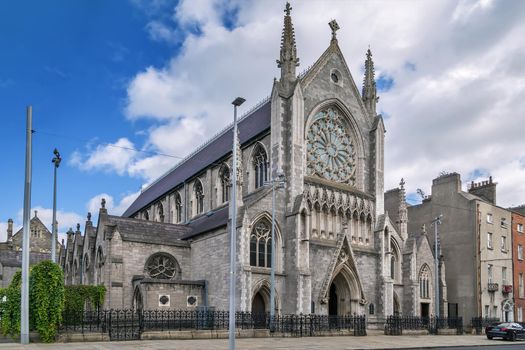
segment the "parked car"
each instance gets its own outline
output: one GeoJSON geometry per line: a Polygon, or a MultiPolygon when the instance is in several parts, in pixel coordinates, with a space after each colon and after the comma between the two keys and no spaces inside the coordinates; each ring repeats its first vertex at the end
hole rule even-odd
{"type": "Polygon", "coordinates": [[[488,339],[492,339],[498,337],[500,337],[504,339],[513,341],[517,339],[525,339],[525,328],[521,325],[517,323],[511,322],[501,323],[494,325],[488,326],[485,328],[485,332],[488,339]]]}

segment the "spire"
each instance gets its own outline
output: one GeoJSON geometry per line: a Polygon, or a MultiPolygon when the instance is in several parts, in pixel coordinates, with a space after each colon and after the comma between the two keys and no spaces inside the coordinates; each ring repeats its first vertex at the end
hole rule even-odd
{"type": "Polygon", "coordinates": [[[281,82],[285,87],[289,87],[291,82],[296,81],[296,68],[299,64],[299,58],[297,57],[295,37],[290,11],[293,9],[287,1],[285,9],[284,24],[281,41],[280,56],[279,60],[276,61],[280,69],[281,67],[281,82]]]}
{"type": "Polygon", "coordinates": [[[399,229],[401,237],[406,238],[407,236],[407,229],[408,213],[406,201],[405,182],[403,178],[402,178],[399,185],[399,198],[398,217],[398,221],[399,229]]]}
{"type": "Polygon", "coordinates": [[[375,78],[374,65],[372,58],[372,54],[370,48],[367,51],[365,65],[365,73],[362,92],[362,98],[369,113],[374,117],[376,116],[376,105],[378,100],[377,93],[375,78]]]}

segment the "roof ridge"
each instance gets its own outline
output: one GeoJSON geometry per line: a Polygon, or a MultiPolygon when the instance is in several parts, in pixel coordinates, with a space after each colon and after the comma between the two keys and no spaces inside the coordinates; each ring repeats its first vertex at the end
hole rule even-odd
{"type": "MultiPolygon", "coordinates": [[[[196,147],[196,149],[178,162],[178,163],[168,170],[154,181],[142,189],[141,188],[141,193],[146,191],[165,177],[171,173],[186,162],[211,143],[217,139],[233,127],[233,122],[231,122],[218,132],[202,144],[196,147]]],[[[271,96],[267,96],[261,100],[247,111],[238,119],[238,124],[252,114],[262,106],[271,100],[271,96]]]]}

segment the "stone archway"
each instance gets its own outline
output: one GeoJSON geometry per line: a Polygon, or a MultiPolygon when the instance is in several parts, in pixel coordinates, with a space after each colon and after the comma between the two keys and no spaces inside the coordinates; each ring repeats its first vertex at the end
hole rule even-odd
{"type": "Polygon", "coordinates": [[[347,315],[357,311],[356,305],[358,300],[356,295],[352,291],[351,283],[352,281],[347,278],[352,278],[346,273],[346,270],[341,270],[334,278],[331,283],[329,293],[328,308],[330,316],[341,315],[347,315]]]}
{"type": "Polygon", "coordinates": [[[251,309],[253,314],[264,314],[268,311],[268,307],[266,304],[265,299],[261,294],[261,292],[257,292],[253,298],[252,303],[252,307],[251,309]]]}

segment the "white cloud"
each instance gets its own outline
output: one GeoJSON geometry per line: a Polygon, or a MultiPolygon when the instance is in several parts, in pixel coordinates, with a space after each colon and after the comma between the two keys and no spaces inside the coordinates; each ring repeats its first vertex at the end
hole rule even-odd
{"type": "Polygon", "coordinates": [[[119,202],[115,201],[114,197],[106,193],[101,193],[91,198],[86,205],[86,210],[92,214],[92,220],[95,226],[98,219],[98,214],[101,207],[101,202],[104,197],[106,202],[105,207],[110,215],[121,215],[132,203],[136,199],[140,193],[140,191],[134,193],[126,194],[121,197],[119,202]]]}
{"type": "Polygon", "coordinates": [[[72,155],[69,161],[70,164],[77,167],[82,170],[86,171],[93,170],[114,171],[120,175],[123,175],[126,171],[129,165],[135,158],[137,153],[134,149],[133,143],[126,138],[121,138],[116,142],[111,144],[99,145],[87,156],[83,156],[79,151],[75,151],[72,155]]]}
{"type": "Polygon", "coordinates": [[[7,229],[8,225],[7,222],[0,222],[0,242],[5,242],[7,238],[7,229]]]}
{"type": "MultiPolygon", "coordinates": [[[[369,43],[373,49],[377,71],[394,78],[394,88],[381,94],[379,109],[389,116],[386,122],[386,188],[397,186],[401,177],[406,179],[409,193],[420,187],[430,194],[431,180],[444,170],[462,172],[464,182],[477,169],[484,169],[499,182],[499,203],[503,206],[522,203],[524,190],[519,179],[525,178],[525,168],[519,160],[524,158],[525,141],[519,128],[525,111],[525,50],[521,41],[525,34],[525,23],[522,19],[525,3],[518,1],[481,1],[369,2],[313,1],[292,3],[298,54],[303,69],[314,62],[329,44],[330,34],[327,22],[335,17],[341,26],[338,38],[357,85],[361,84],[364,55],[369,43]],[[407,69],[407,63],[412,64],[415,69],[407,69]]],[[[145,68],[129,83],[126,116],[131,120],[147,118],[156,123],[150,130],[147,147],[158,151],[176,155],[185,155],[231,120],[231,100],[237,96],[245,96],[249,107],[270,93],[272,77],[280,75],[274,61],[278,57],[283,18],[281,2],[256,2],[182,1],[172,10],[172,22],[164,23],[173,35],[174,28],[185,32],[181,50],[165,66],[145,68]],[[237,6],[234,30],[228,30],[222,22],[221,14],[237,6]]],[[[128,174],[143,176],[149,182],[176,162],[156,156],[138,159],[128,164],[128,174]]]]}

